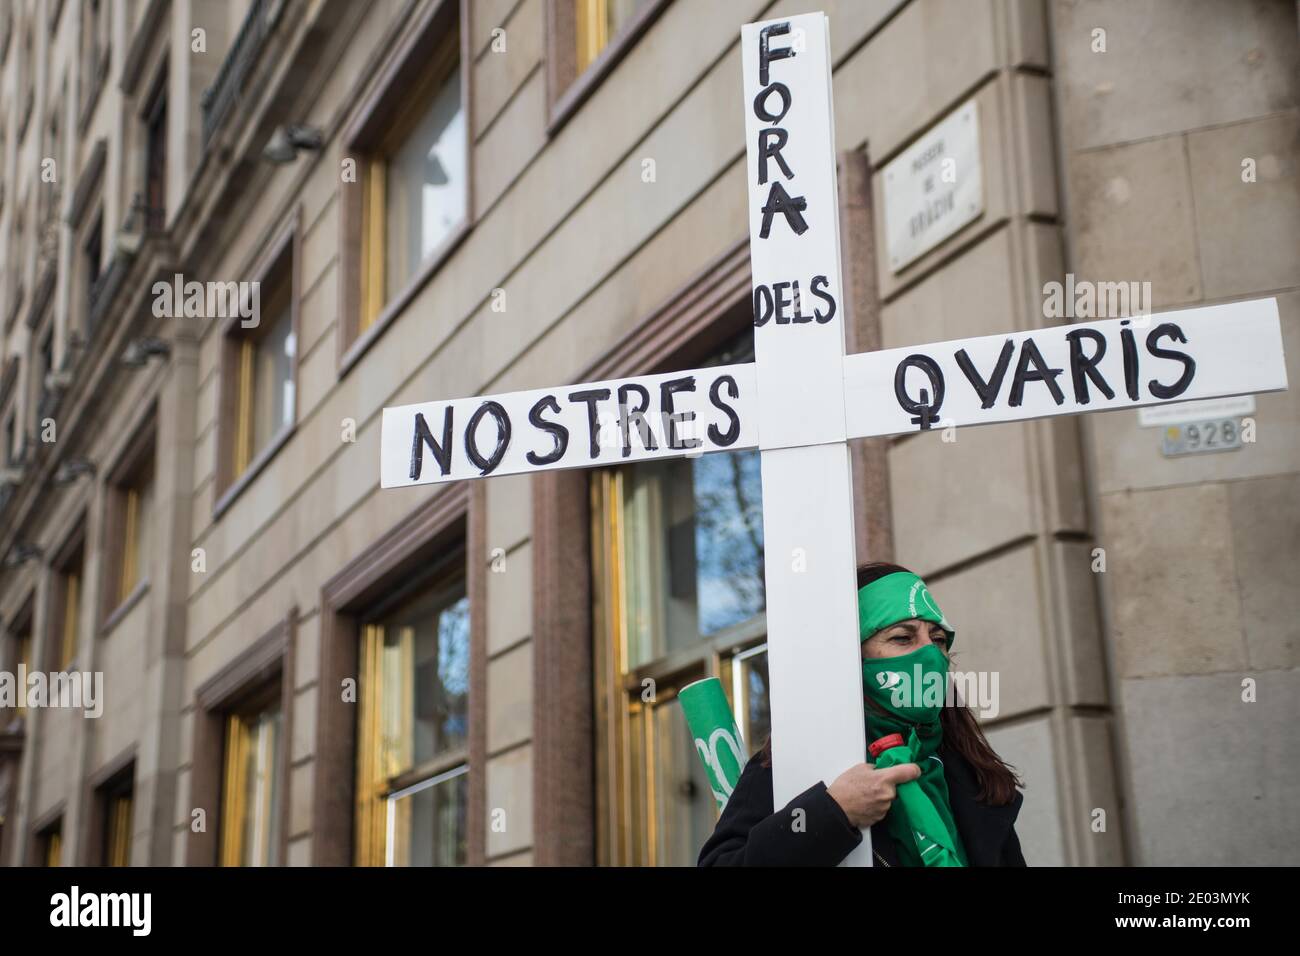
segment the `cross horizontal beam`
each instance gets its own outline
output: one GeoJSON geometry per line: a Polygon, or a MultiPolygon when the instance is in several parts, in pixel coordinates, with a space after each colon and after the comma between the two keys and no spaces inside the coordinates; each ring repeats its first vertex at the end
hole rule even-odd
{"type": "MultiPolygon", "coordinates": [[[[1284,390],[1288,385],[1276,299],[1269,298],[1128,318],[1104,320],[844,356],[842,390],[848,438],[875,437],[949,426],[966,426],[1284,390]]],[[[562,468],[595,467],[760,447],[756,364],[746,363],[387,408],[383,411],[381,481],[384,488],[562,468]]],[[[798,392],[781,397],[809,423],[806,431],[787,431],[787,442],[764,447],[797,447],[822,443],[816,417],[824,412],[798,392]]]]}

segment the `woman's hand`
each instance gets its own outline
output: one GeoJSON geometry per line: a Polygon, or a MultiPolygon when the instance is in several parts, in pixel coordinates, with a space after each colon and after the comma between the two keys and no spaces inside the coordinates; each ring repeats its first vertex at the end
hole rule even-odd
{"type": "Polygon", "coordinates": [[[867,828],[885,817],[895,797],[898,785],[918,778],[921,774],[919,766],[914,763],[902,764],[878,770],[873,765],[864,762],[851,767],[836,778],[826,790],[843,810],[852,824],[860,828],[867,828]]]}

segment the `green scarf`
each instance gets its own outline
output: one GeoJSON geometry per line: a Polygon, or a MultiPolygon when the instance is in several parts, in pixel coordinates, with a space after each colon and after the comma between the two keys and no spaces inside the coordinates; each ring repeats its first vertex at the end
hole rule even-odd
{"type": "MultiPolygon", "coordinates": [[[[947,656],[932,643],[906,655],[863,660],[867,742],[898,733],[905,744],[879,754],[877,767],[913,761],[921,768],[921,778],[898,787],[898,796],[884,819],[886,827],[897,847],[900,860],[905,866],[969,866],[951,811],[944,769],[936,754],[943,739],[940,717],[947,685],[947,656]]],[[[899,572],[881,578],[859,590],[859,612],[862,641],[893,623],[913,618],[931,621],[948,630],[950,643],[955,632],[933,600],[921,579],[912,574],[899,572]]]]}
{"type": "Polygon", "coordinates": [[[949,633],[949,650],[955,638],[955,630],[938,607],[922,579],[910,572],[894,572],[874,581],[858,591],[860,635],[863,641],[882,629],[903,620],[920,619],[935,623],[949,633]]]}

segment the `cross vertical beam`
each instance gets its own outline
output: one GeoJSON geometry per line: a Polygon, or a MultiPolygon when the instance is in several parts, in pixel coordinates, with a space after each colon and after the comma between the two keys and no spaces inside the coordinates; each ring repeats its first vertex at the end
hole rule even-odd
{"type": "MultiPolygon", "coordinates": [[[[857,620],[852,484],[843,395],[844,337],[828,20],[820,12],[743,26],[742,30],[756,364],[763,501],[774,804],[776,810],[820,779],[829,784],[840,772],[865,759],[866,749],[857,620]]],[[[871,865],[870,834],[865,830],[863,843],[843,861],[845,865],[871,865]]]]}

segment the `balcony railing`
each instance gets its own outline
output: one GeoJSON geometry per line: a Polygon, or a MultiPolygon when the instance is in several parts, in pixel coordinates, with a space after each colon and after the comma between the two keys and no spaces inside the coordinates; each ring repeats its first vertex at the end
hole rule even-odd
{"type": "Polygon", "coordinates": [[[253,0],[231,48],[221,66],[214,83],[203,92],[201,99],[203,118],[203,142],[205,147],[230,110],[238,101],[242,93],[247,75],[259,52],[271,26],[269,9],[280,0],[253,0]]]}

